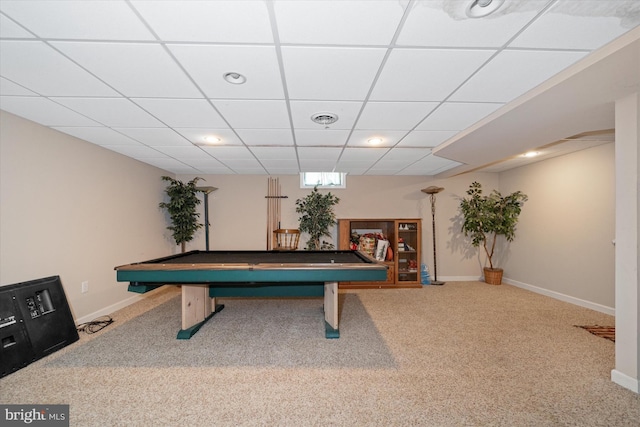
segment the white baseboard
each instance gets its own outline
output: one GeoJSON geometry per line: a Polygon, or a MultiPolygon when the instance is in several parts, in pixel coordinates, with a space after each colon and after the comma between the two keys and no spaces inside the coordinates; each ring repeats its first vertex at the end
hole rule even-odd
{"type": "Polygon", "coordinates": [[[640,381],[614,369],[611,372],[611,380],[615,383],[636,393],[640,393],[640,381]]]}
{"type": "Polygon", "coordinates": [[[478,281],[482,279],[482,277],[480,276],[441,276],[437,278],[439,279],[437,280],[445,282],[450,281],[478,281]]]}
{"type": "Polygon", "coordinates": [[[121,301],[111,305],[103,308],[97,311],[79,318],[75,319],[76,325],[92,321],[97,318],[103,316],[108,315],[118,310],[140,301],[150,295],[162,288],[158,288],[143,294],[136,294],[129,297],[121,301]]]}
{"type": "Polygon", "coordinates": [[[507,278],[503,278],[503,283],[509,284],[527,290],[569,303],[613,316],[615,316],[615,308],[609,307],[599,304],[584,300],[557,292],[531,285],[520,282],[507,278]]]}

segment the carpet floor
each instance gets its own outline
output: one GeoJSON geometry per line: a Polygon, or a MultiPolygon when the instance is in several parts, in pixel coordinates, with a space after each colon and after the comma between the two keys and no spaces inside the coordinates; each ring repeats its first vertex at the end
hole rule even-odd
{"type": "Polygon", "coordinates": [[[507,285],[492,286],[477,282],[450,282],[443,286],[426,286],[421,289],[353,291],[341,294],[340,339],[325,340],[321,299],[270,300],[254,299],[226,299],[224,308],[190,340],[175,340],[181,314],[176,289],[160,289],[144,300],[113,314],[114,324],[95,335],[81,335],[81,340],[0,380],[0,403],[70,404],[71,426],[537,426],[640,426],[640,396],[610,381],[615,345],[573,325],[612,325],[613,317],[507,285]]]}

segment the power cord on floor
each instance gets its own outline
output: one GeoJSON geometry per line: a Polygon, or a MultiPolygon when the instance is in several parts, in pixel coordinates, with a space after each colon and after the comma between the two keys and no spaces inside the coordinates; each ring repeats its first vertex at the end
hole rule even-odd
{"type": "Polygon", "coordinates": [[[84,332],[88,334],[92,334],[97,332],[108,326],[115,321],[109,316],[101,316],[92,321],[84,323],[77,326],[77,332],[84,332]]]}

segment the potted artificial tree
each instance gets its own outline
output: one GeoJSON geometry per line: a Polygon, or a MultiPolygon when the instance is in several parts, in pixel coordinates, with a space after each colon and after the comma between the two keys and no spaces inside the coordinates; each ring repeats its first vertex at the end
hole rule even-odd
{"type": "Polygon", "coordinates": [[[325,236],[330,236],[329,227],[336,223],[336,218],[332,207],[337,204],[340,199],[330,193],[322,195],[315,186],[311,193],[304,198],[296,200],[296,212],[300,214],[299,221],[300,219],[299,231],[308,233],[309,237],[306,248],[308,250],[326,250],[333,249],[334,245],[321,239],[325,236]]]}
{"type": "Polygon", "coordinates": [[[484,267],[485,282],[496,285],[501,284],[502,280],[503,269],[494,266],[493,259],[497,238],[500,234],[509,242],[513,241],[516,227],[523,203],[529,199],[523,192],[518,191],[503,197],[498,191],[494,190],[488,195],[483,195],[481,184],[477,182],[473,182],[467,192],[468,198],[463,198],[460,203],[463,219],[462,230],[466,236],[470,236],[472,245],[476,247],[482,245],[486,254],[489,265],[484,267]]]}
{"type": "Polygon", "coordinates": [[[169,202],[161,202],[159,206],[167,210],[170,216],[172,225],[166,227],[171,231],[176,244],[181,245],[181,251],[185,253],[185,244],[193,239],[194,233],[204,225],[197,221],[200,215],[196,210],[196,206],[201,203],[196,194],[200,190],[197,190],[196,185],[197,181],[203,178],[197,177],[186,183],[167,176],[162,176],[162,179],[170,182],[165,191],[169,198],[169,202]]]}

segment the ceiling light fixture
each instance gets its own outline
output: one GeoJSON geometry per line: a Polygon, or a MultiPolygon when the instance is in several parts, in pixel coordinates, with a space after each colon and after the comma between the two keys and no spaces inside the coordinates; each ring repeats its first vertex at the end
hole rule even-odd
{"type": "Polygon", "coordinates": [[[540,154],[536,151],[531,151],[522,155],[523,157],[530,158],[534,157],[540,154]]]}
{"type": "Polygon", "coordinates": [[[206,136],[202,139],[204,139],[205,143],[211,145],[216,144],[220,142],[220,138],[219,138],[215,136],[206,136]]]}
{"type": "Polygon", "coordinates": [[[369,144],[374,145],[378,145],[382,143],[383,141],[383,139],[378,137],[373,137],[375,138],[370,138],[368,141],[369,144]]]}
{"type": "Polygon", "coordinates": [[[311,119],[312,121],[318,124],[320,124],[326,127],[331,124],[335,123],[338,119],[338,117],[336,114],[327,112],[322,112],[311,115],[311,119]]]}
{"type": "Polygon", "coordinates": [[[468,17],[473,18],[479,18],[487,16],[493,13],[501,7],[505,0],[472,0],[466,8],[465,12],[468,17]]]}
{"type": "Polygon", "coordinates": [[[244,75],[234,72],[228,72],[223,75],[224,80],[232,84],[237,84],[237,85],[245,83],[247,79],[244,75]]]}

